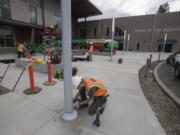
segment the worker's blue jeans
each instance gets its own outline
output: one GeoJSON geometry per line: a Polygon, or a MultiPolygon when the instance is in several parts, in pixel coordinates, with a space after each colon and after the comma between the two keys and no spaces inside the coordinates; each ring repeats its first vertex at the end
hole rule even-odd
{"type": "MultiPolygon", "coordinates": [[[[104,103],[103,96],[99,96],[101,97],[94,97],[93,102],[90,106],[88,110],[88,113],[91,115],[95,114],[97,109],[98,109],[101,105],[102,107],[103,101],[104,103]]],[[[80,95],[81,99],[80,103],[81,102],[87,99],[86,92],[85,88],[82,88],[80,91],[80,95]]]]}

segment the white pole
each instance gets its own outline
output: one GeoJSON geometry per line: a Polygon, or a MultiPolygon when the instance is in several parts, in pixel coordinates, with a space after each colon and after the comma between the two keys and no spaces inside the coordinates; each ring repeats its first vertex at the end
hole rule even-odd
{"type": "Polygon", "coordinates": [[[99,19],[99,40],[100,38],[100,17],[99,19]]]}
{"type": "Polygon", "coordinates": [[[130,38],[130,34],[128,34],[128,40],[127,51],[129,51],[130,38]]]}
{"type": "Polygon", "coordinates": [[[112,62],[113,50],[114,43],[113,45],[114,39],[114,32],[115,22],[115,18],[113,18],[112,21],[112,36],[111,45],[111,49],[110,62],[112,62]]]}
{"type": "Polygon", "coordinates": [[[72,32],[71,23],[71,0],[61,0],[62,20],[62,39],[63,57],[63,66],[64,84],[64,94],[65,106],[65,110],[62,114],[62,120],[66,121],[66,122],[75,120],[77,117],[77,111],[73,110],[72,93],[72,74],[71,51],[72,32]]]}
{"type": "Polygon", "coordinates": [[[152,32],[151,39],[150,47],[149,51],[152,51],[153,42],[154,38],[154,33],[156,24],[156,20],[157,16],[158,13],[156,11],[154,19],[152,32]]]}
{"type": "Polygon", "coordinates": [[[165,33],[164,41],[163,48],[163,54],[165,51],[165,47],[167,39],[167,33],[165,33]]]}
{"type": "MultiPolygon", "coordinates": [[[[125,50],[126,38],[126,30],[124,30],[124,39],[123,52],[126,51],[125,50]]],[[[123,54],[124,54],[124,53],[123,53],[123,54]]]]}

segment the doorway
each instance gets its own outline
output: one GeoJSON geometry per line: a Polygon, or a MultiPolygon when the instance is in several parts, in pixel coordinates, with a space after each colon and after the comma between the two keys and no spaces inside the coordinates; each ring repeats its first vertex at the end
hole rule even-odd
{"type": "Polygon", "coordinates": [[[139,51],[140,49],[140,43],[138,42],[136,46],[136,50],[139,51]]]}
{"type": "Polygon", "coordinates": [[[123,50],[124,45],[124,41],[123,40],[119,40],[119,45],[118,50],[123,50]]]}
{"type": "MultiPolygon", "coordinates": [[[[165,43],[165,47],[164,51],[167,52],[171,52],[172,50],[172,48],[173,44],[171,43],[167,43],[166,45],[165,43]]],[[[158,46],[158,52],[163,52],[163,46],[164,45],[160,44],[158,46]]]]}

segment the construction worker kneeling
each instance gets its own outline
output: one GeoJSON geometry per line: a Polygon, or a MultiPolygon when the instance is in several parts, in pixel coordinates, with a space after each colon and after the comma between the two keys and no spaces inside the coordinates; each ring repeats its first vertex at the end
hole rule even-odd
{"type": "Polygon", "coordinates": [[[77,76],[72,78],[73,84],[74,89],[78,89],[78,93],[75,96],[73,100],[73,103],[79,102],[78,104],[73,107],[77,110],[87,107],[88,107],[88,103],[90,103],[93,99],[93,101],[89,108],[88,109],[89,114],[91,115],[95,114],[100,107],[104,106],[104,105],[107,100],[108,94],[107,95],[107,90],[102,82],[94,78],[82,78],[81,76],[77,76]]]}

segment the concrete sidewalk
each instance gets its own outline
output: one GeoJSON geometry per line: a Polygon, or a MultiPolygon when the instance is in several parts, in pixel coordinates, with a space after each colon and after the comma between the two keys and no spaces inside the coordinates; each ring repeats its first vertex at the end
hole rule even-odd
{"type": "MultiPolygon", "coordinates": [[[[133,135],[165,135],[165,133],[158,121],[144,96],[139,83],[138,74],[139,69],[145,64],[146,59],[151,54],[147,53],[126,53],[123,56],[121,51],[114,58],[112,63],[109,62],[109,57],[105,56],[93,56],[93,62],[77,62],[72,65],[77,66],[79,75],[83,75],[85,77],[95,77],[104,82],[109,91],[110,95],[104,113],[101,117],[101,127],[97,128],[92,126],[92,123],[96,116],[88,116],[87,109],[79,111],[79,116],[77,120],[72,123],[64,123],[60,118],[60,114],[64,107],[64,97],[63,82],[59,81],[55,86],[44,87],[43,84],[47,79],[47,74],[34,72],[36,86],[43,88],[41,92],[35,95],[25,96],[22,91],[29,87],[28,72],[24,73],[19,83],[14,92],[6,94],[0,96],[0,134],[3,135],[64,135],[133,135]],[[124,64],[116,64],[119,57],[124,57],[124,64]],[[84,122],[85,126],[79,126],[78,122],[84,122]]],[[[5,80],[13,77],[13,75],[19,73],[22,69],[15,67],[11,70],[11,74],[7,75],[5,80]]],[[[153,58],[157,60],[158,58],[158,54],[153,54],[153,58]]],[[[0,70],[5,66],[0,66],[0,70]]],[[[7,81],[2,83],[7,85],[7,81]]],[[[163,56],[165,59],[166,55],[163,56]]]]}

